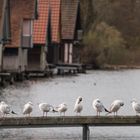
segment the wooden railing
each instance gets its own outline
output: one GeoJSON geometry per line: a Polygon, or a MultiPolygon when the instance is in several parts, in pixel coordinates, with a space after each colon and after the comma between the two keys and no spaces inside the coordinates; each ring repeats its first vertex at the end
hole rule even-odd
{"type": "Polygon", "coordinates": [[[140,117],[138,116],[116,116],[118,117],[110,116],[103,116],[99,117],[95,116],[62,116],[60,117],[12,117],[0,118],[0,128],[4,129],[5,128],[31,128],[50,127],[83,127],[83,140],[88,140],[90,131],[89,130],[89,126],[140,126],[140,117]]]}

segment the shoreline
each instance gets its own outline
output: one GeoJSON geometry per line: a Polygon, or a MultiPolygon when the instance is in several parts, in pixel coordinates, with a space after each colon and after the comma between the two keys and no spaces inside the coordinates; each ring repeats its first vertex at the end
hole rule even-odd
{"type": "Polygon", "coordinates": [[[134,69],[140,69],[140,65],[112,65],[106,64],[102,66],[97,67],[93,67],[95,66],[88,64],[89,65],[84,64],[86,65],[86,70],[121,70],[134,69]]]}
{"type": "Polygon", "coordinates": [[[101,69],[106,70],[117,70],[130,69],[140,69],[140,65],[109,65],[107,64],[102,67],[101,68],[101,69]]]}

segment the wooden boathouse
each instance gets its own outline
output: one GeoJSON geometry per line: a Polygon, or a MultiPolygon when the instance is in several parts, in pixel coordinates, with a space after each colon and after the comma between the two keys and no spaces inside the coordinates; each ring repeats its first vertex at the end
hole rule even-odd
{"type": "Polygon", "coordinates": [[[80,65],[70,65],[79,61],[75,61],[76,59],[78,60],[79,55],[75,55],[77,51],[76,43],[77,44],[80,42],[82,33],[80,19],[80,9],[79,0],[33,0],[0,0],[1,5],[0,6],[0,71],[0,80],[1,82],[4,76],[10,78],[10,81],[14,81],[14,79],[21,79],[26,76],[27,77],[30,72],[40,73],[44,75],[48,70],[49,64],[58,64],[57,69],[64,71],[77,71],[77,67],[80,65]]]}
{"type": "Polygon", "coordinates": [[[60,35],[60,0],[41,0],[39,1],[38,2],[38,17],[34,22],[33,39],[33,43],[34,47],[29,50],[28,55],[28,69],[33,69],[44,70],[47,66],[48,62],[49,63],[53,64],[58,63],[59,57],[59,53],[60,35]]]}
{"type": "Polygon", "coordinates": [[[50,39],[48,37],[50,36],[49,32],[50,28],[50,12],[49,1],[47,0],[39,0],[38,3],[38,15],[36,20],[34,21],[33,26],[33,47],[29,49],[28,54],[28,64],[27,69],[26,71],[30,73],[31,72],[44,72],[47,66],[47,47],[50,41],[50,39]]]}
{"type": "MultiPolygon", "coordinates": [[[[43,62],[40,56],[44,56],[39,54],[46,51],[48,53],[43,55],[47,55],[47,60],[43,63],[59,64],[63,63],[67,64],[71,64],[77,62],[78,62],[78,60],[79,54],[76,53],[80,50],[78,50],[77,44],[79,44],[82,38],[82,32],[80,16],[80,4],[79,0],[40,0],[38,3],[38,18],[35,22],[34,27],[34,34],[33,32],[34,40],[34,48],[30,49],[29,54],[30,60],[29,58],[28,62],[32,61],[36,62],[36,65],[41,66],[43,62]],[[44,48],[46,48],[41,52],[39,49],[43,47],[44,48]],[[32,56],[36,61],[31,59],[32,56]],[[43,7],[42,3],[44,3],[43,7]]],[[[30,68],[30,63],[29,66],[30,68]]]]}
{"type": "Polygon", "coordinates": [[[32,41],[32,36],[33,20],[35,19],[36,15],[35,6],[36,8],[36,0],[29,0],[31,1],[25,0],[11,0],[10,3],[10,29],[11,35],[9,43],[5,45],[5,47],[3,55],[3,69],[7,71],[13,71],[20,72],[24,72],[27,66],[27,55],[28,49],[32,47],[33,46],[32,41]]]}
{"type": "Polygon", "coordinates": [[[2,53],[1,58],[1,77],[2,79],[4,75],[12,79],[20,77],[24,72],[26,70],[27,64],[27,55],[28,49],[32,47],[32,29],[33,21],[36,17],[37,0],[29,0],[31,1],[26,0],[0,0],[1,4],[3,2],[3,3],[0,8],[2,9],[1,28],[3,32],[1,41],[3,46],[1,52],[2,53]]]}
{"type": "Polygon", "coordinates": [[[0,118],[0,127],[1,129],[12,128],[32,128],[51,127],[81,127],[83,128],[82,133],[82,139],[85,140],[89,140],[90,138],[90,128],[88,127],[95,127],[102,126],[100,127],[108,126],[112,127],[119,126],[140,126],[140,117],[138,116],[116,116],[118,117],[110,116],[99,116],[101,117],[93,116],[66,116],[62,117],[63,116],[59,117],[27,117],[29,118],[21,117],[15,117],[9,118],[11,117],[4,118],[0,118]]]}
{"type": "Polygon", "coordinates": [[[61,57],[60,55],[62,63],[70,64],[75,63],[79,63],[79,56],[78,51],[79,53],[79,47],[77,47],[80,42],[82,38],[82,30],[80,16],[80,1],[78,0],[61,0],[61,49],[60,47],[61,57]]]}
{"type": "MultiPolygon", "coordinates": [[[[79,2],[76,0],[77,1],[72,1],[70,5],[74,7],[69,9],[69,5],[70,3],[67,3],[64,5],[62,0],[50,0],[52,1],[46,0],[41,0],[39,1],[38,2],[38,18],[34,21],[33,40],[34,47],[30,49],[29,48],[28,57],[28,66],[27,73],[33,72],[37,73],[38,72],[46,73],[45,72],[49,66],[48,64],[56,64],[58,71],[62,71],[59,73],[65,73],[64,71],[71,72],[72,71],[76,72],[78,66],[62,65],[65,61],[61,59],[61,56],[64,56],[63,45],[61,37],[61,29],[63,25],[61,23],[61,16],[67,16],[70,14],[74,12],[74,16],[72,16],[72,20],[68,17],[66,25],[64,25],[66,31],[66,28],[69,28],[69,31],[72,29],[74,35],[72,36],[75,36],[75,31],[76,33],[78,28],[80,27],[76,25],[80,25],[78,21],[79,21],[79,2]],[[62,5],[66,6],[67,11],[63,10],[62,5]],[[62,15],[62,13],[67,13],[68,15],[62,15]],[[69,23],[67,27],[68,20],[70,20],[70,25],[69,23]],[[75,30],[76,27],[76,31],[75,30]]],[[[71,32],[69,32],[66,34],[71,36],[71,32]]],[[[64,19],[63,22],[65,23],[64,19]]]]}
{"type": "Polygon", "coordinates": [[[52,0],[50,1],[51,17],[50,15],[51,23],[51,38],[50,36],[51,40],[51,44],[48,45],[48,50],[47,57],[48,63],[56,64],[59,63],[59,51],[60,45],[61,29],[60,31],[61,27],[60,21],[61,5],[61,0],[52,0]]]}

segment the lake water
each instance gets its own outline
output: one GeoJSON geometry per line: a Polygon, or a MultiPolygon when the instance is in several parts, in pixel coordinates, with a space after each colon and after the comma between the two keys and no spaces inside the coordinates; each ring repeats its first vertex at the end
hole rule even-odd
{"type": "MultiPolygon", "coordinates": [[[[124,101],[125,103],[124,107],[120,110],[119,115],[135,115],[135,112],[133,111],[130,103],[133,98],[136,98],[140,103],[140,70],[123,70],[121,71],[88,71],[87,74],[80,74],[76,76],[59,77],[47,79],[27,81],[11,86],[7,87],[7,88],[0,91],[0,100],[3,100],[10,104],[15,112],[18,112],[18,116],[22,116],[22,112],[23,106],[27,101],[32,101],[34,105],[34,110],[32,116],[40,116],[43,114],[39,110],[37,104],[41,102],[47,102],[54,105],[57,105],[63,102],[65,102],[69,107],[66,115],[75,115],[73,111],[75,100],[78,96],[83,96],[83,104],[84,108],[81,115],[96,115],[96,113],[92,107],[92,102],[94,98],[99,98],[108,109],[113,100],[120,99],[124,101]]],[[[42,129],[12,129],[0,130],[0,139],[5,140],[80,140],[82,135],[82,128],[44,128],[42,129]]],[[[90,134],[91,140],[136,140],[140,139],[140,127],[90,127],[90,134]]],[[[60,114],[52,114],[48,114],[51,116],[53,115],[57,116],[60,114]]],[[[100,114],[105,116],[105,113],[100,114]]]]}

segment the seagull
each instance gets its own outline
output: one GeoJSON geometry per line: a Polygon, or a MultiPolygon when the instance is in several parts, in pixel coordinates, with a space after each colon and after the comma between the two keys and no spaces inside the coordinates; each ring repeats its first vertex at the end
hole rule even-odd
{"type": "Polygon", "coordinates": [[[8,114],[12,113],[13,114],[17,114],[13,111],[11,111],[10,106],[3,101],[1,101],[0,104],[0,112],[2,113],[3,117],[7,115],[8,114]]]}
{"type": "Polygon", "coordinates": [[[95,101],[94,99],[92,105],[95,110],[96,110],[97,114],[97,116],[100,116],[100,112],[106,111],[104,112],[109,112],[103,105],[101,101],[99,99],[95,99],[95,101]]]}
{"type": "Polygon", "coordinates": [[[47,117],[47,113],[51,111],[51,108],[53,112],[54,111],[54,107],[51,105],[47,103],[41,103],[39,104],[39,108],[43,113],[43,117],[44,117],[45,112],[47,117]]]}
{"type": "Polygon", "coordinates": [[[121,100],[117,100],[113,101],[113,103],[111,105],[108,113],[110,113],[114,112],[114,117],[116,115],[117,117],[117,113],[119,109],[123,106],[124,106],[124,102],[121,100]]]}
{"type": "Polygon", "coordinates": [[[137,113],[136,114],[137,116],[139,112],[140,114],[140,105],[134,98],[131,102],[133,110],[137,113]]]}
{"type": "Polygon", "coordinates": [[[61,116],[61,112],[62,114],[63,112],[65,117],[65,112],[66,112],[68,108],[67,109],[67,104],[63,103],[59,105],[57,106],[59,107],[57,107],[53,110],[60,113],[60,117],[61,116]]]}
{"type": "Polygon", "coordinates": [[[74,112],[76,112],[76,114],[80,114],[83,109],[83,106],[81,105],[82,97],[79,96],[76,101],[74,108],[74,112]]]}
{"type": "Polygon", "coordinates": [[[29,115],[30,118],[30,115],[33,110],[33,103],[31,102],[29,102],[25,104],[23,110],[23,114],[25,115],[29,115]]]}

